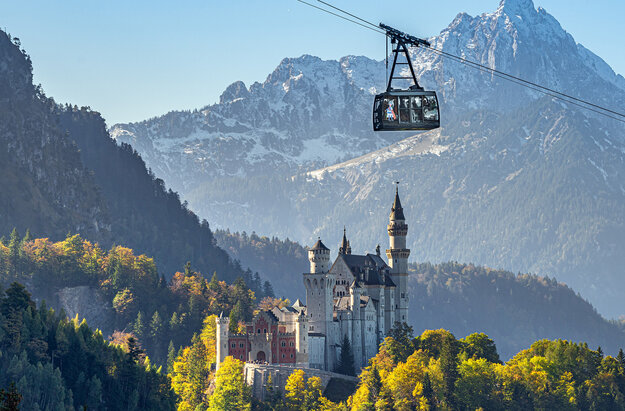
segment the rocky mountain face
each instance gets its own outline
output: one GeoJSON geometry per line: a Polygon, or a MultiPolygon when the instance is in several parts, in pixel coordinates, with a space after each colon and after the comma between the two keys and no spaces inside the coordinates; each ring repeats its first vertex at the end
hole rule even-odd
{"type": "MultiPolygon", "coordinates": [[[[355,252],[368,251],[388,241],[385,228],[392,197],[392,182],[398,181],[409,225],[409,243],[414,261],[464,261],[552,276],[576,289],[608,317],[624,314],[621,302],[625,293],[619,285],[625,254],[625,136],[623,124],[444,58],[422,48],[413,50],[415,68],[424,87],[438,91],[442,115],[440,129],[416,135],[370,132],[372,95],[384,86],[384,64],[362,57],[346,57],[338,61],[323,61],[310,56],[284,60],[264,83],[248,87],[236,82],[225,91],[220,102],[194,112],[174,112],[145,122],[112,126],[111,135],[119,141],[134,145],[157,175],[180,190],[192,208],[221,227],[292,238],[309,245],[320,234],[328,244],[338,244],[345,223],[355,252]]],[[[603,60],[578,43],[542,8],[536,9],[531,0],[503,0],[494,12],[473,17],[461,12],[439,35],[429,39],[433,47],[611,108],[625,107],[625,78],[614,73],[603,60]]]]}
{"type": "Polygon", "coordinates": [[[248,88],[241,82],[232,83],[222,94],[219,103],[191,112],[171,112],[163,116],[138,123],[113,125],[110,135],[118,141],[131,144],[138,151],[156,174],[164,177],[174,189],[186,192],[207,180],[231,176],[243,178],[250,176],[274,174],[288,175],[302,168],[308,169],[333,163],[375,150],[400,139],[397,135],[378,136],[372,133],[370,123],[371,92],[384,83],[384,64],[362,57],[346,57],[338,61],[323,61],[316,57],[306,55],[299,58],[285,58],[263,83],[255,83],[248,88]]]}

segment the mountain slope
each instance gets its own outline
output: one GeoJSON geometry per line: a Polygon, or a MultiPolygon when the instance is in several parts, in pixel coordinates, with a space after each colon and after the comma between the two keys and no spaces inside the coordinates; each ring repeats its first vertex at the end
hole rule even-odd
{"type": "MultiPolygon", "coordinates": [[[[442,129],[414,136],[400,133],[370,133],[371,94],[383,86],[383,64],[362,57],[323,62],[309,56],[284,60],[264,83],[245,89],[241,83],[230,87],[220,103],[198,113],[177,113],[135,124],[114,126],[112,132],[117,140],[132,143],[140,153],[148,153],[147,162],[159,176],[180,186],[182,194],[199,214],[226,223],[231,230],[262,232],[311,244],[318,235],[335,245],[346,223],[354,249],[370,250],[383,242],[392,181],[401,181],[401,192],[407,208],[411,257],[418,261],[460,260],[557,277],[582,293],[606,316],[624,315],[621,302],[625,294],[618,285],[625,261],[625,200],[625,137],[622,124],[470,68],[420,48],[413,51],[415,67],[424,86],[438,91],[442,114],[442,129]],[[275,136],[260,142],[275,149],[259,163],[253,154],[258,142],[248,148],[220,123],[236,126],[247,118],[259,119],[240,130],[242,138],[253,138],[271,126],[275,136]],[[214,132],[200,135],[184,131],[177,122],[188,118],[214,125],[214,132]],[[288,147],[301,147],[311,143],[320,154],[313,163],[288,147]],[[185,168],[187,187],[173,166],[183,159],[193,159],[194,169],[185,168]],[[330,125],[338,139],[328,138],[330,125]],[[338,145],[346,156],[334,155],[338,145]],[[201,149],[206,143],[215,149],[208,151],[201,149]],[[341,120],[347,106],[351,115],[341,120]],[[337,69],[346,61],[350,69],[337,69]],[[164,123],[172,126],[163,133],[164,123]]],[[[625,107],[625,80],[598,57],[575,41],[551,15],[528,0],[503,0],[494,12],[473,17],[461,12],[439,35],[429,39],[435,47],[611,108],[625,107]]]]}
{"type": "Polygon", "coordinates": [[[103,239],[108,238],[106,212],[100,205],[101,198],[88,171],[81,162],[77,150],[57,127],[53,101],[41,95],[41,90],[32,85],[32,66],[29,58],[19,50],[19,39],[12,40],[4,32],[0,32],[0,147],[0,233],[8,233],[14,226],[23,231],[27,228],[53,236],[63,236],[68,230],[77,231],[103,239]]]}
{"type": "Polygon", "coordinates": [[[32,84],[32,68],[29,58],[19,48],[19,42],[0,31],[0,186],[0,232],[8,234],[14,226],[22,233],[28,229],[40,236],[61,239],[69,232],[77,233],[106,247],[121,243],[141,253],[155,255],[160,273],[171,275],[190,261],[193,267],[209,275],[217,271],[221,279],[232,282],[241,275],[249,285],[253,284],[251,271],[246,271],[223,250],[216,245],[207,221],[202,221],[181,202],[177,193],[166,189],[163,181],[150,173],[139,155],[128,145],[119,146],[111,139],[99,114],[84,107],[59,106],[32,84]]]}
{"type": "Polygon", "coordinates": [[[220,97],[220,102],[192,112],[172,112],[160,117],[137,123],[113,125],[110,133],[117,141],[128,143],[138,150],[157,175],[165,176],[174,189],[186,191],[209,178],[233,176],[242,177],[279,172],[288,174],[303,166],[314,167],[365,153],[399,139],[397,135],[375,136],[369,124],[370,96],[375,89],[371,84],[383,84],[383,64],[364,57],[346,57],[338,61],[323,61],[316,57],[305,55],[299,58],[285,58],[263,83],[255,83],[248,88],[241,82],[232,83],[220,97]]]}

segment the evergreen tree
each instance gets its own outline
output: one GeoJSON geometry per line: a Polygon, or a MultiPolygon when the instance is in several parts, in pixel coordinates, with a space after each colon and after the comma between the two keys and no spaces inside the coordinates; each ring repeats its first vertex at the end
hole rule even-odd
{"type": "Polygon", "coordinates": [[[174,362],[176,358],[176,353],[173,341],[170,340],[168,347],[167,357],[167,361],[166,365],[167,369],[167,373],[170,374],[173,372],[173,368],[174,362]]]}
{"type": "Polygon", "coordinates": [[[452,337],[443,339],[440,357],[440,364],[443,377],[443,394],[446,403],[451,409],[455,408],[455,400],[454,393],[455,383],[458,377],[458,350],[456,340],[452,337]]]}
{"type": "Polygon", "coordinates": [[[145,332],[145,327],[146,327],[143,313],[144,312],[140,311],[139,312],[133,326],[133,330],[135,335],[140,339],[144,338],[145,332]]]}
{"type": "Polygon", "coordinates": [[[388,335],[391,339],[386,341],[387,342],[386,347],[392,358],[395,363],[405,362],[409,355],[414,351],[413,336],[413,328],[404,322],[395,322],[388,335]]]}
{"type": "Polygon", "coordinates": [[[163,329],[163,322],[161,317],[158,311],[155,311],[152,317],[150,324],[150,336],[156,344],[160,339],[163,329]]]}
{"type": "Polygon", "coordinates": [[[219,290],[219,282],[217,274],[217,272],[214,272],[210,281],[208,287],[211,291],[216,292],[219,290]]]}
{"type": "Polygon", "coordinates": [[[622,348],[620,348],[618,354],[616,358],[618,362],[620,365],[621,370],[625,373],[625,355],[622,348]]]}
{"type": "Polygon", "coordinates": [[[355,376],[355,371],[353,354],[351,344],[348,338],[347,334],[345,334],[341,344],[341,352],[339,361],[337,365],[336,372],[342,374],[351,376],[355,376]]]}
{"type": "Polygon", "coordinates": [[[434,406],[434,393],[431,382],[430,377],[428,372],[424,372],[423,382],[423,386],[422,393],[423,397],[427,400],[427,403],[433,410],[434,406]]]}
{"type": "Polygon", "coordinates": [[[263,285],[263,296],[266,297],[275,297],[274,291],[272,286],[270,282],[269,281],[265,281],[263,285]]]}
{"type": "Polygon", "coordinates": [[[229,325],[229,332],[234,334],[238,334],[238,325],[239,321],[244,321],[244,311],[242,302],[239,300],[235,305],[231,311],[229,317],[230,320],[229,325]]]}
{"type": "Polygon", "coordinates": [[[367,377],[366,384],[368,389],[369,395],[369,403],[374,404],[377,400],[383,387],[382,381],[379,372],[377,365],[374,364],[371,369],[367,377]]]}

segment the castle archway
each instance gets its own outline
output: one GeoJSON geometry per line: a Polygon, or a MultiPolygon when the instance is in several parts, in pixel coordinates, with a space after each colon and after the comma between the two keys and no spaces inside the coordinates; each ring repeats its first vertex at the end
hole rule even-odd
{"type": "Polygon", "coordinates": [[[266,361],[266,356],[264,351],[260,351],[257,353],[256,360],[259,361],[266,361]]]}

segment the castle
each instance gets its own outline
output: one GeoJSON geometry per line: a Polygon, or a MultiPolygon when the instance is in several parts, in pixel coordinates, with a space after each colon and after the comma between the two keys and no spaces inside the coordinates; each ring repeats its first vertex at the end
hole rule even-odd
{"type": "Polygon", "coordinates": [[[356,369],[366,366],[368,359],[376,355],[379,345],[395,322],[408,322],[407,265],[410,250],[406,248],[406,238],[408,229],[397,189],[387,228],[391,246],[386,251],[388,263],[381,258],[379,244],[375,254],[358,255],[352,254],[350,244],[346,237],[345,228],[337,258],[330,265],[330,249],[325,246],[320,239],[309,250],[310,272],[302,274],[306,292],[306,306],[298,300],[290,307],[276,308],[258,313],[246,326],[245,334],[229,334],[229,318],[221,316],[217,319],[217,366],[229,355],[244,361],[286,365],[332,371],[337,365],[342,341],[345,335],[350,339],[356,369]]]}

